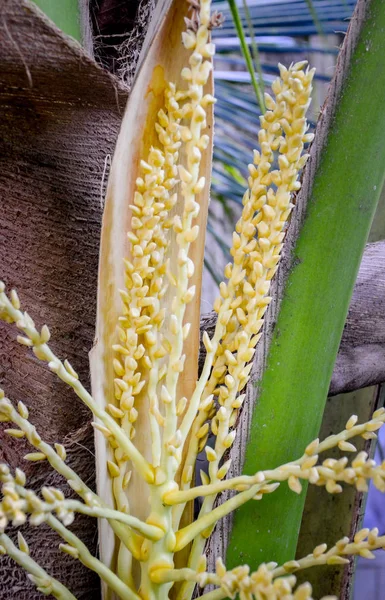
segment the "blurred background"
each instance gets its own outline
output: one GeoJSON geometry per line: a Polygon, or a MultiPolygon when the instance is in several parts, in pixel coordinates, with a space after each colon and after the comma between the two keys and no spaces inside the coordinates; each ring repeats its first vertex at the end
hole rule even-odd
{"type": "Polygon", "coordinates": [[[252,151],[256,143],[261,109],[259,100],[264,91],[270,92],[270,84],[278,76],[278,62],[287,66],[292,62],[308,60],[310,65],[317,68],[314,84],[313,98],[309,118],[313,128],[327,92],[328,84],[333,75],[337,56],[355,6],[355,0],[258,0],[214,1],[214,8],[225,16],[224,27],[213,31],[217,52],[214,72],[217,103],[215,107],[215,141],[213,182],[206,258],[207,280],[205,301],[212,302],[216,287],[215,282],[220,280],[223,267],[228,261],[229,236],[239,213],[247,176],[247,166],[252,158],[252,151]],[[245,59],[245,48],[249,56],[249,65],[245,59]],[[239,19],[240,28],[235,25],[234,20],[239,19]],[[210,286],[210,276],[213,282],[210,286]]]}

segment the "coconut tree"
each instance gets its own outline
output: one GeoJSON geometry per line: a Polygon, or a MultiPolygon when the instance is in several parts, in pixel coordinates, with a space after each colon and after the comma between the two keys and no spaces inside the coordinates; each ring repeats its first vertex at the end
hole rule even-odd
{"type": "MultiPolygon", "coordinates": [[[[56,345],[87,380],[87,360],[81,354],[92,345],[95,310],[96,269],[103,199],[102,176],[114,147],[127,96],[127,88],[90,59],[86,52],[56,29],[31,3],[5,3],[2,8],[3,109],[4,167],[2,171],[2,188],[4,192],[2,270],[4,279],[19,290],[21,298],[42,322],[50,321],[56,345]]],[[[296,456],[317,433],[354,282],[383,177],[382,149],[378,125],[374,128],[367,109],[382,118],[380,102],[383,82],[375,65],[382,48],[379,34],[384,16],[381,4],[374,1],[360,2],[341,56],[333,91],[323,113],[301,195],[297,197],[297,211],[288,234],[289,244],[296,248],[299,264],[287,252],[278,283],[288,282],[274,337],[271,325],[282,298],[283,285],[276,285],[276,305],[270,311],[264,336],[256,355],[252,381],[262,376],[267,349],[271,347],[252,430],[247,456],[253,455],[258,444],[258,456],[268,453],[277,461],[296,456]],[[280,428],[290,417],[293,426],[281,457],[282,444],[273,443],[284,436],[280,428]],[[274,415],[282,413],[266,436],[262,428],[273,407],[274,415]],[[355,142],[354,123],[360,123],[363,150],[355,142]],[[344,263],[342,276],[339,258],[350,256],[344,263]],[[317,303],[308,289],[317,289],[317,303]],[[252,432],[256,427],[260,431],[256,439],[252,432]],[[342,202],[334,202],[337,191],[342,202]],[[356,183],[352,189],[349,172],[356,183]],[[294,358],[289,348],[297,348],[294,358]],[[313,360],[308,360],[311,347],[313,360]]],[[[70,395],[41,369],[36,379],[36,360],[15,349],[5,324],[5,341],[2,347],[7,379],[15,397],[33,397],[29,404],[31,419],[48,434],[49,441],[63,442],[78,474],[92,478],[93,466],[87,448],[93,448],[87,413],[81,411],[70,395]]],[[[277,497],[277,510],[269,509],[272,525],[281,531],[288,527],[283,540],[278,546],[282,562],[293,557],[304,498],[295,502],[286,494],[277,497]],[[287,511],[290,515],[290,525],[278,517],[287,511]]],[[[84,572],[80,563],[59,559],[51,549],[47,562],[58,565],[56,573],[80,597],[96,597],[99,582],[84,572]]],[[[163,4],[156,10],[140,60],[145,65],[158,40],[155,33],[169,7],[163,4]]],[[[26,448],[8,440],[2,447],[5,461],[16,467],[26,448]]],[[[241,417],[244,440],[256,395],[254,385],[249,385],[247,393],[249,402],[241,417]]],[[[88,521],[79,520],[76,532],[92,546],[96,536],[88,521]]],[[[357,291],[350,332],[361,325],[360,309],[366,298],[357,291]]],[[[46,471],[33,463],[27,473],[34,487],[40,487],[46,471]]],[[[17,577],[6,556],[4,560],[4,597],[9,597],[8,577],[17,577]]],[[[46,556],[41,530],[36,530],[37,558],[46,556]]],[[[363,383],[382,381],[382,375],[364,370],[363,383]]],[[[239,511],[233,534],[235,541],[245,528],[239,511]]],[[[130,141],[130,127],[119,150],[140,142],[135,135],[130,141]]],[[[107,226],[107,252],[102,252],[102,263],[108,264],[112,250],[107,226]]],[[[257,544],[269,557],[268,535],[262,535],[257,544]]],[[[230,543],[227,561],[232,562],[241,542],[230,543]]],[[[144,87],[136,87],[136,105],[139,109],[144,87]]],[[[135,114],[127,113],[127,121],[135,131],[135,114]]],[[[379,257],[384,250],[379,244],[369,255],[379,257]]],[[[246,468],[256,472],[260,465],[246,462],[246,468]]],[[[51,548],[52,532],[48,529],[44,538],[51,548]]],[[[350,338],[348,327],[345,338],[348,355],[350,338]]],[[[333,378],[342,386],[340,369],[333,378]]],[[[364,263],[361,282],[367,277],[365,267],[370,262],[364,263]]],[[[25,589],[22,593],[31,598],[35,592],[25,589]]],[[[345,359],[343,345],[337,362],[345,359]]],[[[234,461],[235,475],[242,461],[234,461]]],[[[48,483],[57,486],[55,477],[48,483]]]]}

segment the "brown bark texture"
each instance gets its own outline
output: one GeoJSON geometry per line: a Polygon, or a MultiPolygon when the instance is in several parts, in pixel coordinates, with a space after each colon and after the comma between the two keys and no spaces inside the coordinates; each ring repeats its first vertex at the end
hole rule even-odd
{"type": "MultiPolygon", "coordinates": [[[[85,383],[89,382],[88,353],[92,345],[94,333],[103,172],[106,162],[113,151],[126,101],[126,93],[112,77],[91,61],[78,44],[53,27],[33,4],[22,0],[2,0],[0,6],[0,276],[9,288],[17,288],[23,305],[40,326],[47,321],[52,333],[52,347],[61,356],[69,359],[85,383]]],[[[90,415],[70,390],[58,380],[29,352],[17,344],[12,327],[2,325],[0,335],[0,384],[13,401],[23,400],[30,409],[31,420],[46,441],[64,443],[69,450],[69,463],[93,486],[94,476],[93,436],[88,433],[90,415]]],[[[58,550],[58,537],[47,528],[26,528],[25,536],[31,547],[31,555],[71,589],[78,598],[99,598],[99,579],[80,564],[58,550]]],[[[13,467],[25,465],[29,484],[38,490],[44,483],[62,486],[60,478],[48,470],[46,465],[23,462],[21,457],[28,451],[27,446],[0,433],[0,461],[9,463],[13,467]]],[[[24,572],[5,556],[0,558],[0,599],[7,600],[17,597],[22,600],[42,598],[24,572]]],[[[95,553],[97,544],[96,522],[77,518],[73,529],[95,553]]]]}

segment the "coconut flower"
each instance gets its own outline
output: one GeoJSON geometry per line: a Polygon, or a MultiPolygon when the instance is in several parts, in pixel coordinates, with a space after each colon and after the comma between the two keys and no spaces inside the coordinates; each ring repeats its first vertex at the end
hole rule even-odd
{"type": "Polygon", "coordinates": [[[65,478],[79,499],[68,499],[60,489],[43,487],[39,495],[29,489],[22,469],[12,473],[6,465],[0,465],[0,550],[22,565],[41,592],[64,600],[75,597],[31,558],[27,542],[20,533],[17,546],[7,533],[8,526],[48,524],[64,540],[59,548],[97,573],[106,592],[124,600],[191,599],[195,587],[215,586],[202,596],[207,600],[219,600],[227,597],[311,600],[311,585],[296,585],[295,571],[322,564],[344,564],[350,554],[373,558],[372,550],[385,547],[385,538],[375,530],[358,532],[351,542],[345,537],[328,550],[324,544],[302,559],[279,564],[243,565],[228,571],[219,556],[213,573],[207,571],[204,545],[219,520],[250,500],[262,501],[283,484],[299,495],[303,481],[326,488],[332,494],[341,492],[343,483],[365,491],[369,481],[385,492],[385,464],[378,465],[361,451],[349,462],[347,456],[337,460],[319,456],[336,446],[344,453],[357,453],[352,438],[372,439],[385,421],[385,409],[378,410],[370,421],[359,425],[353,415],[339,434],[313,441],[295,461],[248,476],[227,477],[230,466],[228,452],[235,440],[237,417],[244,401],[254,354],[270,299],[270,285],[278,268],[287,224],[294,207],[293,196],[300,188],[299,175],[308,157],[303,148],[312,140],[306,119],[314,73],[304,61],[280,69],[280,75],[272,85],[273,96],[265,95],[266,108],[258,136],[260,151],[254,150],[241,216],[234,230],[231,251],[232,260],[226,267],[214,308],[218,317],[213,335],[203,334],[206,355],[201,375],[195,380],[189,365],[190,339],[194,334],[191,314],[198,311],[197,264],[194,248],[203,234],[199,218],[208,184],[202,168],[205,155],[211,151],[208,121],[214,98],[208,90],[215,48],[210,39],[210,30],[221,22],[220,16],[211,13],[210,0],[191,1],[182,42],[188,59],[181,72],[180,83],[167,82],[152,130],[154,143],[140,160],[135,188],[129,204],[130,220],[127,236],[127,255],[121,265],[124,285],[120,289],[121,304],[104,362],[112,381],[112,395],[105,392],[94,378],[94,394],[89,393],[68,361],[63,361],[49,348],[50,332],[46,325],[39,331],[30,315],[21,309],[17,293],[0,284],[0,318],[19,329],[18,342],[30,349],[58,377],[73,390],[93,415],[103,474],[95,494],[68,464],[65,447],[46,443],[29,420],[28,408],[21,401],[16,407],[1,391],[0,420],[9,424],[6,434],[17,439],[25,438],[33,449],[24,457],[27,461],[46,461],[65,478]],[[100,558],[95,558],[69,528],[77,513],[100,519],[100,558]],[[193,485],[197,454],[205,450],[209,470],[201,475],[202,485],[193,485]],[[186,523],[182,518],[190,501],[203,499],[197,518],[186,523]],[[189,395],[180,394],[185,382],[194,379],[189,395]],[[217,503],[218,496],[225,491],[233,492],[226,501],[217,503]],[[184,549],[184,564],[176,564],[175,555],[184,549]],[[215,444],[206,444],[210,432],[215,444]],[[105,501],[107,488],[112,502],[105,501]]]}

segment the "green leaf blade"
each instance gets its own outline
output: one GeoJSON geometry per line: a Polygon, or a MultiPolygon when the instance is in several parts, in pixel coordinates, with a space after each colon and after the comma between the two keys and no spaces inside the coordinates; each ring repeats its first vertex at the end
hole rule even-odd
{"type": "Polygon", "coordinates": [[[81,42],[81,33],[79,9],[78,0],[32,0],[63,32],[81,42]]]}

